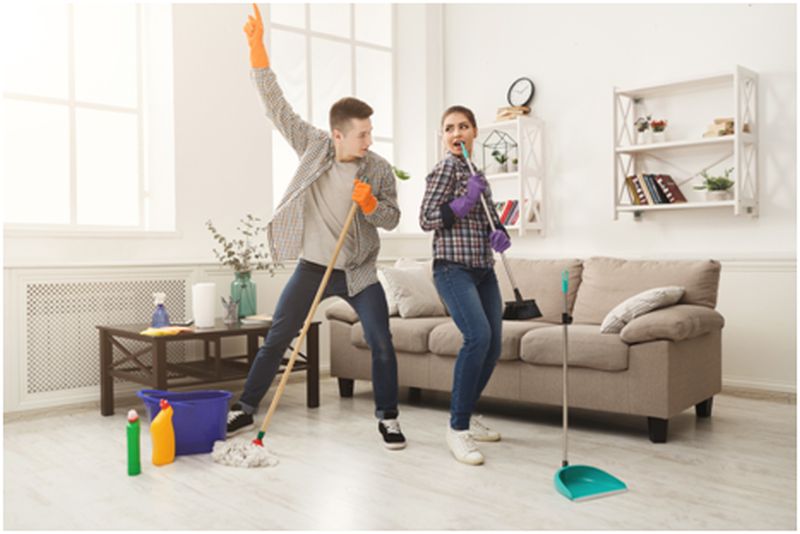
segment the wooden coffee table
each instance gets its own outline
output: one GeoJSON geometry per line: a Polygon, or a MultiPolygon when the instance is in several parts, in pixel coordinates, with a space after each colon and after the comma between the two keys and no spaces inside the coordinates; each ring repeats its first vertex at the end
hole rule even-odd
{"type": "MultiPolygon", "coordinates": [[[[101,398],[101,414],[105,416],[114,414],[114,377],[146,385],[158,390],[202,384],[212,384],[246,377],[256,353],[261,345],[260,338],[265,338],[272,323],[227,325],[219,319],[212,328],[198,328],[172,336],[154,337],[138,334],[150,325],[144,324],[108,325],[98,325],[100,348],[101,398]],[[189,361],[171,362],[167,360],[167,346],[171,343],[198,340],[203,342],[203,358],[189,361]],[[224,337],[247,336],[247,354],[221,357],[221,342],[224,337]],[[125,346],[131,340],[147,343],[146,347],[135,350],[125,346]],[[148,362],[141,359],[148,354],[152,355],[148,362]],[[115,361],[115,353],[123,356],[115,361]]],[[[307,407],[314,408],[319,406],[319,320],[311,324],[306,337],[307,352],[298,354],[292,371],[307,371],[307,407]]],[[[281,370],[285,369],[289,357],[284,357],[281,370]]]]}

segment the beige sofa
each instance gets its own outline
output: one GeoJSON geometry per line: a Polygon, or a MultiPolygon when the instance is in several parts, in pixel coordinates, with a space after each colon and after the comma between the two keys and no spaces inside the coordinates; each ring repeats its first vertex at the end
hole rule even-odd
{"type": "MultiPolygon", "coordinates": [[[[503,321],[503,352],[483,396],[561,406],[562,322],[563,304],[560,281],[562,269],[569,270],[568,304],[574,321],[569,327],[570,365],[570,407],[588,409],[647,417],[650,440],[659,444],[667,441],[668,419],[695,405],[697,417],[709,417],[714,395],[721,391],[721,331],[725,319],[715,310],[721,265],[714,261],[648,261],[595,257],[588,259],[540,260],[508,259],[524,298],[535,298],[544,317],[526,321],[503,321]],[[625,299],[647,289],[670,285],[684,286],[685,292],[678,304],[653,311],[630,321],[619,334],[601,334],[600,325],[608,312],[625,299]]],[[[421,390],[451,391],[453,364],[463,339],[450,316],[410,318],[390,317],[391,328],[398,359],[399,384],[418,396],[421,390]]],[[[342,300],[328,308],[326,315],[330,321],[331,375],[338,378],[341,396],[352,396],[354,380],[370,380],[370,352],[354,310],[342,300]]],[[[496,268],[505,301],[514,297],[499,263],[496,268]]]]}

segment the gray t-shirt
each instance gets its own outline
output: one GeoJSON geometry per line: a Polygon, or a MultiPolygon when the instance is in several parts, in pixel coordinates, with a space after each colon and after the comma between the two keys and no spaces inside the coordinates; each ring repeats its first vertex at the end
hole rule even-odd
{"type": "MultiPolygon", "coordinates": [[[[358,166],[357,162],[340,162],[334,160],[333,165],[327,173],[321,176],[308,188],[304,205],[304,221],[303,244],[301,257],[307,261],[327,266],[333,254],[335,246],[352,203],[353,181],[356,177],[358,166]]],[[[353,254],[354,248],[353,228],[351,227],[334,267],[343,270],[347,260],[353,254]]]]}

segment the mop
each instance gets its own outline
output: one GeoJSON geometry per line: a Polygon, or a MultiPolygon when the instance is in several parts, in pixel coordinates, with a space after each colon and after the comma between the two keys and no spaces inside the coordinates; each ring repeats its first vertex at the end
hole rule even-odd
{"type": "Polygon", "coordinates": [[[562,409],[563,431],[563,455],[562,466],[555,475],[554,481],[557,491],[569,499],[575,501],[581,501],[603,497],[625,492],[627,488],[626,484],[612,475],[597,468],[585,465],[569,465],[567,454],[568,409],[567,387],[568,365],[567,327],[573,318],[569,315],[567,302],[568,282],[568,270],[563,270],[562,275],[562,290],[564,297],[564,311],[562,315],[563,332],[562,371],[562,392],[563,400],[562,409]]]}
{"type": "MultiPolygon", "coordinates": [[[[506,302],[503,315],[503,319],[508,320],[523,320],[541,317],[542,315],[534,299],[524,300],[514,278],[511,270],[508,264],[504,252],[499,252],[507,275],[512,286],[515,297],[514,301],[506,302]]],[[[481,194],[481,202],[493,233],[496,228],[483,194],[481,194]]],[[[462,152],[472,174],[476,174],[475,170],[472,164],[467,150],[465,144],[461,141],[462,152]]]]}
{"type": "Polygon", "coordinates": [[[277,389],[256,438],[251,441],[242,440],[220,441],[215,442],[211,457],[215,462],[236,467],[264,467],[276,465],[278,460],[268,452],[263,443],[263,438],[282,395],[301,346],[312,323],[314,315],[321,300],[339,254],[356,213],[358,205],[354,202],[349,211],[335,247],[333,254],[308,313],[303,326],[282,376],[277,389]]]}

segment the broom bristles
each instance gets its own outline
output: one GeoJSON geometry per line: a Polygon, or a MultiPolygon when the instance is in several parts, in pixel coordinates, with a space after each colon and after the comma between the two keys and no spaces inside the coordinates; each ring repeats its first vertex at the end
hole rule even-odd
{"type": "Polygon", "coordinates": [[[278,459],[268,451],[268,449],[262,445],[257,445],[252,441],[240,440],[220,441],[215,441],[212,453],[212,458],[216,463],[236,467],[252,468],[263,467],[271,467],[278,464],[278,459]]]}

